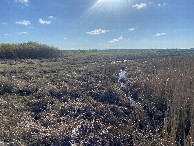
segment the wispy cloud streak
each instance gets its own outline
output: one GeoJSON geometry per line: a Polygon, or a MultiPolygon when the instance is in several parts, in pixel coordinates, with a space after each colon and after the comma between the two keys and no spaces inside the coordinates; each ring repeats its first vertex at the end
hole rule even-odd
{"type": "Polygon", "coordinates": [[[159,36],[166,35],[166,33],[158,33],[154,36],[158,37],[159,36]]]}
{"type": "Polygon", "coordinates": [[[136,4],[131,6],[134,7],[138,9],[141,9],[148,6],[147,5],[146,3],[139,3],[141,4],[136,4]]]}
{"type": "Polygon", "coordinates": [[[114,43],[119,41],[123,39],[123,37],[121,35],[118,39],[114,39],[108,42],[113,43],[114,43]]]}
{"type": "Polygon", "coordinates": [[[88,34],[93,35],[97,35],[105,33],[106,33],[110,30],[96,29],[98,30],[89,31],[91,32],[85,32],[88,34]]]}

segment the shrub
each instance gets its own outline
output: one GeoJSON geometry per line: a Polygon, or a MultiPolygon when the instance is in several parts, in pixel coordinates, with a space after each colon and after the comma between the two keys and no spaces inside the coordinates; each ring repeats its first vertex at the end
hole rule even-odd
{"type": "Polygon", "coordinates": [[[58,57],[60,55],[60,51],[57,49],[53,47],[45,45],[46,44],[39,44],[35,42],[27,42],[29,43],[12,44],[1,44],[0,47],[0,58],[5,59],[17,59],[17,58],[21,59],[32,58],[30,59],[47,58],[51,58],[58,57]]]}
{"type": "Polygon", "coordinates": [[[13,89],[12,85],[6,82],[1,82],[0,80],[0,95],[7,93],[11,93],[13,89]]]}

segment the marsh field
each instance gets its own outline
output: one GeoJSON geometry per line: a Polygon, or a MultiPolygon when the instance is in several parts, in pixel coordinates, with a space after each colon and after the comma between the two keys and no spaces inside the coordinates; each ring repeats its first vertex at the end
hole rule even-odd
{"type": "Polygon", "coordinates": [[[1,57],[0,64],[0,145],[8,145],[12,146],[27,145],[50,145],[57,146],[80,145],[106,145],[157,146],[177,145],[192,146],[194,141],[194,50],[181,50],[175,49],[173,50],[113,50],[101,51],[97,50],[81,51],[63,51],[59,56],[42,58],[31,57],[23,58],[16,57],[11,58],[1,57]],[[119,79],[119,74],[125,70],[125,76],[119,79]]]}

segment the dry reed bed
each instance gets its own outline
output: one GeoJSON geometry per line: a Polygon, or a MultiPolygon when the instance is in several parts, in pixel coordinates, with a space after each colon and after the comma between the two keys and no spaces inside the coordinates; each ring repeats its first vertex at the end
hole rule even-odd
{"type": "Polygon", "coordinates": [[[47,59],[37,60],[33,59],[17,60],[0,60],[0,71],[0,113],[1,117],[0,122],[1,127],[0,134],[0,140],[2,144],[7,145],[13,144],[17,145],[71,145],[71,144],[84,145],[174,145],[172,143],[183,145],[192,145],[193,139],[193,102],[193,80],[194,72],[192,56],[151,58],[146,59],[118,61],[122,60],[122,55],[106,58],[106,56],[99,56],[89,56],[89,61],[87,56],[68,56],[55,59],[47,59]],[[137,108],[132,106],[126,97],[118,82],[118,75],[121,68],[127,71],[126,85],[127,84],[126,90],[134,99],[139,101],[143,104],[154,124],[151,130],[144,120],[143,112],[137,108]]]}

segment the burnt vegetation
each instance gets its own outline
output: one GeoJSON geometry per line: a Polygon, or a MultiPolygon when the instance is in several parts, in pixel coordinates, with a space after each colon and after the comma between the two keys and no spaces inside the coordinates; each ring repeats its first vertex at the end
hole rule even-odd
{"type": "MultiPolygon", "coordinates": [[[[0,45],[0,86],[0,145],[70,145],[74,144],[79,145],[183,145],[188,146],[193,145],[194,137],[194,85],[193,81],[194,75],[194,52],[191,50],[134,50],[84,51],[62,52],[55,49],[51,48],[51,56],[38,47],[32,47],[40,44],[30,42],[25,44],[13,45],[16,48],[8,51],[12,45],[4,44],[0,45]],[[126,72],[126,76],[123,80],[126,88],[122,88],[118,79],[119,74],[123,68],[126,72]],[[141,104],[134,106],[126,96],[130,96],[135,102],[141,104]],[[13,57],[5,57],[10,51],[13,57]],[[36,56],[42,51],[45,56],[36,56]],[[34,57],[26,55],[31,51],[34,57]],[[24,51],[19,49],[22,45],[27,47],[22,47],[24,51]],[[57,52],[54,56],[52,51],[57,52]],[[19,52],[24,54],[19,56],[19,52]]],[[[39,45],[46,48],[48,49],[47,45],[39,45]]]]}

